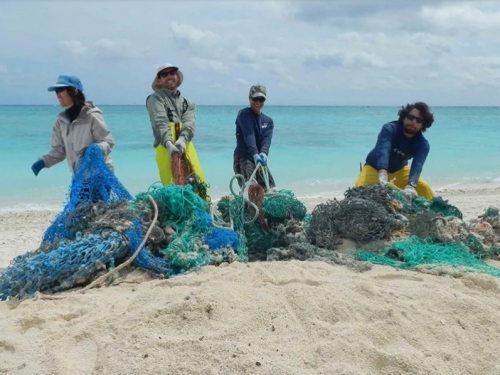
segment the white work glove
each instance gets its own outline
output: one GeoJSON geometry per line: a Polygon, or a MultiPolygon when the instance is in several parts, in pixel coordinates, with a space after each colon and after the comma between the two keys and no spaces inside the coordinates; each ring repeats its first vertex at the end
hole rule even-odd
{"type": "Polygon", "coordinates": [[[255,154],[253,155],[254,161],[256,167],[258,163],[262,165],[266,165],[265,164],[260,155],[259,154],[255,154]]]}
{"type": "Polygon", "coordinates": [[[407,199],[411,201],[417,197],[418,195],[415,188],[411,185],[407,185],[403,191],[404,194],[407,199]]]}
{"type": "Polygon", "coordinates": [[[378,183],[382,186],[384,186],[388,184],[388,175],[384,173],[379,173],[378,176],[378,183]]]}
{"type": "Polygon", "coordinates": [[[181,134],[175,143],[176,148],[180,151],[181,154],[184,154],[186,150],[186,145],[187,141],[181,134]]]}
{"type": "Polygon", "coordinates": [[[180,153],[179,149],[170,141],[167,141],[166,148],[171,158],[174,153],[180,153]]]}
{"type": "Polygon", "coordinates": [[[266,154],[264,153],[260,153],[259,155],[261,159],[263,162],[263,166],[266,166],[267,164],[267,160],[268,158],[266,154]]]}

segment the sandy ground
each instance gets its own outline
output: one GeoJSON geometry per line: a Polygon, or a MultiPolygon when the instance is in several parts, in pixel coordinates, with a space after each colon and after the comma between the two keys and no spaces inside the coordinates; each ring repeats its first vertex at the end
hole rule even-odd
{"type": "MultiPolygon", "coordinates": [[[[63,299],[0,302],[0,374],[343,374],[500,374],[500,359],[496,351],[500,344],[500,279],[478,274],[471,274],[458,278],[431,275],[379,266],[362,273],[320,262],[289,261],[223,265],[219,267],[204,267],[198,272],[163,280],[153,280],[142,270],[127,271],[111,285],[80,294],[73,290],[59,294],[63,299]]],[[[0,267],[6,267],[14,256],[37,248],[44,231],[54,217],[56,212],[35,211],[0,213],[0,267]]],[[[477,217],[489,206],[500,207],[500,192],[499,188],[437,192],[462,210],[467,220],[477,217]]],[[[327,198],[305,200],[309,210],[327,198]]]]}

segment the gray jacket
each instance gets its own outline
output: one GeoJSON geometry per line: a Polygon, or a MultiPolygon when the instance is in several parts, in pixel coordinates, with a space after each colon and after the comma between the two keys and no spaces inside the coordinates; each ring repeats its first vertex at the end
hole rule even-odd
{"type": "Polygon", "coordinates": [[[146,104],[150,119],[154,137],[154,145],[155,149],[161,143],[165,148],[168,141],[173,141],[172,136],[172,132],[170,126],[170,122],[183,124],[180,134],[189,142],[193,139],[196,127],[196,107],[195,103],[181,96],[179,90],[175,93],[167,89],[161,89],[150,95],[146,100],[146,104]]]}
{"type": "Polygon", "coordinates": [[[86,102],[77,118],[72,123],[64,110],[59,114],[55,122],[52,133],[51,148],[49,152],[39,158],[44,161],[46,169],[62,161],[66,158],[71,172],[74,173],[75,166],[80,157],[83,150],[95,142],[102,148],[105,161],[109,168],[114,171],[113,161],[110,155],[111,150],[114,145],[114,141],[111,132],[105,123],[102,115],[102,111],[90,102],[86,102]]]}

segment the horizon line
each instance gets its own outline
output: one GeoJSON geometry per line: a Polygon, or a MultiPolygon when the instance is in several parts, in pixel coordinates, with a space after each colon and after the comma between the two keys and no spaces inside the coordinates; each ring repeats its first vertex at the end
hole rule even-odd
{"type": "MultiPolygon", "coordinates": [[[[319,105],[311,104],[307,105],[289,104],[278,104],[274,105],[266,105],[266,107],[385,107],[402,106],[400,105],[393,105],[385,104],[387,105],[364,104],[350,104],[338,105],[340,104],[330,105],[325,104],[323,105],[319,105]]],[[[500,104],[498,105],[431,105],[431,107],[435,108],[437,107],[474,108],[478,107],[483,108],[499,108],[500,104]]],[[[15,106],[19,107],[24,106],[24,107],[33,106],[60,107],[58,104],[0,104],[0,107],[4,107],[15,106]]],[[[247,104],[197,104],[196,107],[239,107],[244,106],[247,104]]],[[[100,104],[97,106],[128,106],[128,107],[145,106],[142,104],[100,104]]]]}

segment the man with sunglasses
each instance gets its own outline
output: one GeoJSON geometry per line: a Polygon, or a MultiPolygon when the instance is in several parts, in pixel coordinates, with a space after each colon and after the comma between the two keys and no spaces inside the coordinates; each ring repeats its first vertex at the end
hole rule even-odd
{"type": "MultiPolygon", "coordinates": [[[[258,84],[251,87],[249,93],[249,102],[250,106],[239,111],[235,122],[236,126],[236,147],[234,152],[233,165],[234,172],[243,176],[246,182],[250,179],[257,165],[267,166],[269,151],[271,144],[274,127],[273,119],[261,112],[266,100],[267,91],[264,85],[258,84]]],[[[262,187],[266,188],[264,177],[260,169],[255,176],[257,181],[262,187]]],[[[275,191],[275,182],[271,173],[268,168],[269,187],[275,191]]]]}
{"type": "Polygon", "coordinates": [[[429,143],[423,134],[434,123],[434,117],[426,103],[417,102],[401,108],[398,112],[399,119],[385,124],[380,131],[375,148],[371,150],[356,182],[355,187],[379,183],[385,185],[391,182],[403,191],[406,197],[411,200],[418,196],[422,196],[430,200],[435,196],[430,187],[420,176],[430,149],[429,143]],[[410,169],[408,165],[409,159],[413,159],[410,169]]]}
{"type": "MultiPolygon", "coordinates": [[[[146,104],[150,119],[154,137],[154,146],[156,150],[156,159],[161,180],[164,185],[168,185],[173,182],[170,165],[173,153],[185,154],[187,143],[193,139],[196,128],[196,107],[194,102],[182,97],[178,88],[182,84],[184,76],[177,66],[170,64],[165,64],[158,67],[157,72],[152,84],[152,87],[155,92],[147,97],[146,104]]],[[[200,170],[198,174],[203,174],[200,170]]]]}

